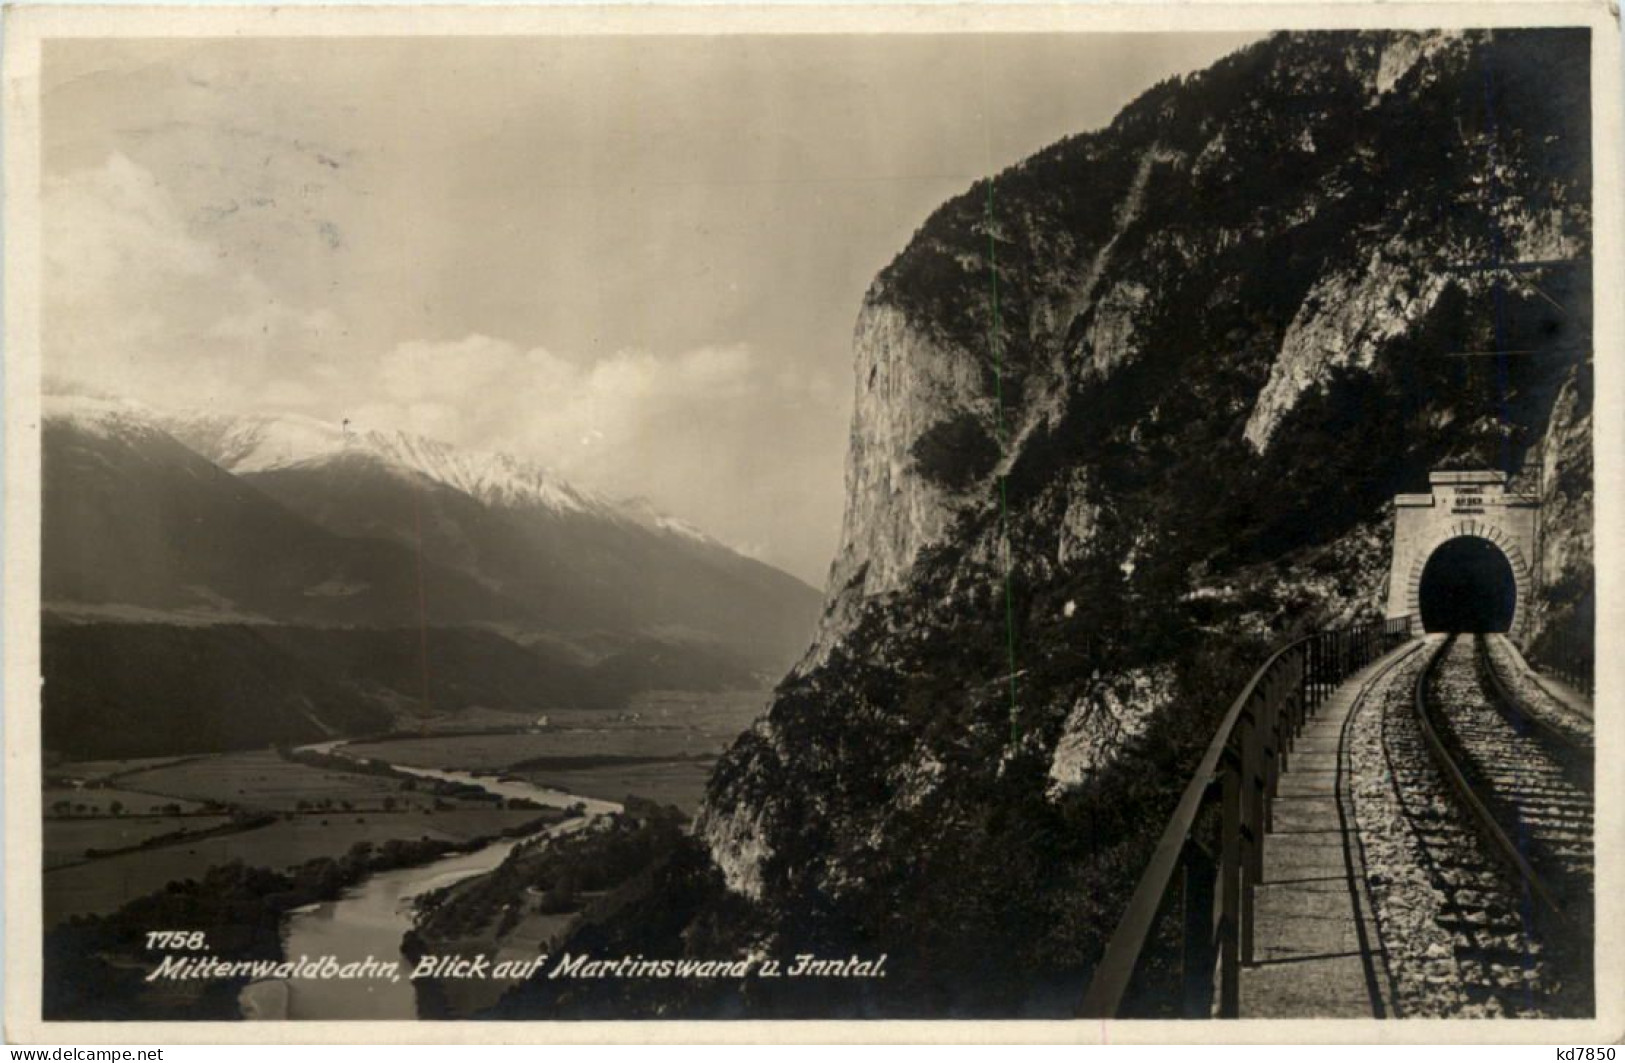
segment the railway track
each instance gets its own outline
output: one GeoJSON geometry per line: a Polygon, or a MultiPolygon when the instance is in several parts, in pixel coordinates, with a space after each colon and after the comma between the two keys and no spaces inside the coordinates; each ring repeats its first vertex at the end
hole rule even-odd
{"type": "Polygon", "coordinates": [[[1280,648],[1250,679],[1221,724],[1171,817],[1097,968],[1078,1014],[1092,1017],[1124,1014],[1154,955],[1159,980],[1182,976],[1183,1015],[1290,1017],[1574,1018],[1595,1016],[1592,713],[1536,680],[1510,642],[1467,635],[1411,638],[1409,616],[1385,624],[1309,636],[1280,648]],[[1212,830],[1195,829],[1204,813],[1212,830]]]}
{"type": "MultiPolygon", "coordinates": [[[[1594,739],[1594,712],[1589,704],[1554,694],[1543,678],[1529,668],[1522,656],[1503,634],[1483,636],[1480,646],[1481,665],[1488,680],[1498,685],[1497,697],[1503,701],[1514,704],[1536,729],[1548,732],[1547,739],[1562,747],[1583,753],[1587,771],[1590,766],[1589,755],[1594,739]]],[[[1584,784],[1590,789],[1589,774],[1584,784]]]]}
{"type": "Polygon", "coordinates": [[[1567,920],[1583,916],[1590,901],[1594,869],[1592,767],[1591,750],[1535,715],[1516,697],[1488,654],[1484,635],[1467,642],[1458,636],[1448,640],[1433,660],[1432,685],[1420,701],[1467,782],[1474,788],[1491,820],[1483,829],[1497,831],[1535,877],[1527,881],[1532,892],[1547,899],[1567,920]]]}
{"type": "MultiPolygon", "coordinates": [[[[1448,951],[1455,984],[1411,995],[1423,1012],[1548,1016],[1590,1014],[1593,891],[1591,756],[1589,744],[1539,718],[1522,703],[1480,637],[1449,636],[1423,652],[1413,684],[1393,683],[1381,705],[1380,748],[1394,806],[1412,840],[1408,853],[1432,892],[1426,899],[1438,953],[1448,951]]],[[[1436,984],[1446,978],[1436,964],[1423,981],[1436,984]]]]}

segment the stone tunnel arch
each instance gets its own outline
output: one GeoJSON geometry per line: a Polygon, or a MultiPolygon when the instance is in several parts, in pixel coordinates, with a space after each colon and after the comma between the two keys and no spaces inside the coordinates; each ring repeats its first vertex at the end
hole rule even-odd
{"type": "Polygon", "coordinates": [[[1515,572],[1505,554],[1490,539],[1474,536],[1461,536],[1446,541],[1433,551],[1424,564],[1418,590],[1418,615],[1425,632],[1505,632],[1511,629],[1517,601],[1515,572]]]}
{"type": "MultiPolygon", "coordinates": [[[[1521,548],[1509,533],[1490,522],[1479,519],[1467,519],[1452,524],[1420,550],[1415,551],[1405,586],[1405,612],[1419,620],[1426,630],[1441,630],[1441,615],[1435,602],[1424,601],[1424,581],[1450,577],[1440,572],[1440,562],[1453,562],[1452,553],[1470,559],[1475,546],[1488,557],[1504,560],[1511,581],[1510,600],[1488,629],[1521,634],[1527,603],[1531,600],[1532,582],[1528,564],[1521,548]]],[[[1481,592],[1488,596],[1499,592],[1482,586],[1481,592]]]]}
{"type": "Polygon", "coordinates": [[[1531,561],[1539,555],[1539,495],[1527,487],[1513,488],[1505,471],[1481,470],[1434,470],[1428,474],[1428,492],[1395,495],[1392,549],[1387,588],[1387,617],[1410,617],[1417,631],[1422,627],[1423,581],[1429,562],[1452,540],[1481,540],[1489,546],[1472,548],[1470,542],[1450,548],[1468,558],[1488,563],[1498,553],[1510,568],[1513,588],[1505,630],[1520,644],[1526,634],[1539,575],[1531,561]]]}

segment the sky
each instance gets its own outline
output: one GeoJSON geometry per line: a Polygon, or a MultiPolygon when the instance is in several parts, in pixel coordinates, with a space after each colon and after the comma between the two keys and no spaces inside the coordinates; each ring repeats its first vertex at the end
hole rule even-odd
{"type": "Polygon", "coordinates": [[[1066,135],[1102,127],[1133,97],[1169,75],[1198,69],[1250,41],[1251,35],[996,35],[50,41],[44,52],[44,371],[60,385],[167,407],[306,415],[524,456],[610,498],[640,496],[745,552],[821,586],[837,544],[852,401],[851,333],[866,287],[935,207],[972,183],[1066,135]]]}

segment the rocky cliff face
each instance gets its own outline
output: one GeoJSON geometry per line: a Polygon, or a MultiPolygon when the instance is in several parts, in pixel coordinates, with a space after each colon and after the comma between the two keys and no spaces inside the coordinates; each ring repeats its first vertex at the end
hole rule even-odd
{"type": "Polygon", "coordinates": [[[1580,365],[1565,378],[1551,411],[1539,453],[1539,487],[1541,502],[1541,540],[1539,544],[1539,593],[1528,649],[1550,660],[1549,646],[1556,637],[1572,633],[1582,644],[1594,638],[1595,600],[1591,374],[1588,365],[1580,365]]]}
{"type": "MultiPolygon", "coordinates": [[[[1559,503],[1573,529],[1589,526],[1589,391],[1578,384],[1589,356],[1589,136],[1585,32],[1280,34],[1195,75],[1153,88],[1103,130],[1061,142],[945,203],[871,286],[859,320],[845,532],[817,641],[760,723],[733,746],[716,771],[697,831],[732,895],[752,901],[752,945],[887,949],[895,964],[882,1007],[1026,1014],[1068,1008],[1219,712],[1268,644],[1304,627],[1377,615],[1384,593],[1392,497],[1444,464],[1518,469],[1540,443],[1570,471],[1559,503]]],[[[1548,567],[1589,573],[1589,541],[1576,531],[1548,550],[1548,567]]]]}
{"type": "Polygon", "coordinates": [[[1108,807],[1158,804],[1122,775],[1179,754],[1225,697],[1218,647],[1259,647],[1299,626],[1371,616],[1383,596],[1389,497],[1451,462],[1516,468],[1543,442],[1549,506],[1563,529],[1546,549],[1547,579],[1589,577],[1589,393],[1578,381],[1589,352],[1589,193],[1583,33],[1283,34],[1136,101],[1106,130],[1059,143],[942,207],[871,287],[856,330],[856,396],[844,536],[818,641],[762,723],[733,748],[716,774],[699,830],[730,888],[759,901],[778,937],[825,932],[954,952],[954,926],[1029,926],[1015,948],[1029,964],[1083,963],[1099,927],[1077,928],[1078,890],[1137,843],[1108,807]]]}

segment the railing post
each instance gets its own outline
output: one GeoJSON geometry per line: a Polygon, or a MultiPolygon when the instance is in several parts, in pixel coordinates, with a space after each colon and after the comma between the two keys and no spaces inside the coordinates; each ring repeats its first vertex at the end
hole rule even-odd
{"type": "Polygon", "coordinates": [[[1327,679],[1331,664],[1331,636],[1323,631],[1316,634],[1315,644],[1317,656],[1316,695],[1316,703],[1317,715],[1320,704],[1324,701],[1327,679]]]}
{"type": "Polygon", "coordinates": [[[1146,949],[1169,917],[1175,876],[1179,874],[1183,925],[1181,967],[1183,1009],[1192,1015],[1214,1010],[1220,1018],[1239,1016],[1241,967],[1255,964],[1256,888],[1263,882],[1265,837],[1273,825],[1273,803],[1299,734],[1317,708],[1348,674],[1387,649],[1389,639],[1408,637],[1410,620],[1398,617],[1392,625],[1382,622],[1308,635],[1275,652],[1236,697],[1166,827],[1103,954],[1077,1012],[1080,1016],[1106,1017],[1118,1014],[1146,949]],[[1219,845],[1216,855],[1195,834],[1202,810],[1219,802],[1219,845]]]}
{"type": "Polygon", "coordinates": [[[1307,647],[1293,651],[1292,712],[1293,723],[1292,734],[1292,745],[1294,749],[1296,741],[1301,734],[1305,723],[1305,691],[1307,679],[1307,647]]]}
{"type": "Polygon", "coordinates": [[[1240,968],[1239,941],[1242,845],[1241,828],[1241,795],[1242,767],[1239,754],[1232,746],[1225,750],[1221,805],[1221,844],[1219,884],[1220,898],[1219,955],[1219,1018],[1236,1018],[1239,1014],[1239,980],[1240,968]]]}
{"type": "Polygon", "coordinates": [[[1273,801],[1278,792],[1279,777],[1289,770],[1290,743],[1289,694],[1285,675],[1274,684],[1272,696],[1275,706],[1271,713],[1274,756],[1269,794],[1273,801]]]}
{"type": "Polygon", "coordinates": [[[1292,743],[1289,748],[1298,749],[1298,736],[1303,734],[1303,682],[1308,676],[1303,665],[1303,653],[1293,649],[1292,656],[1292,743]]]}
{"type": "Polygon", "coordinates": [[[1263,727],[1261,734],[1261,750],[1264,790],[1262,803],[1263,817],[1263,833],[1273,831],[1273,807],[1278,788],[1279,775],[1284,768],[1286,756],[1281,738],[1282,676],[1278,667],[1266,681],[1264,690],[1263,727]]]}
{"type": "Polygon", "coordinates": [[[1299,665],[1303,678],[1300,688],[1300,702],[1299,706],[1300,732],[1307,725],[1307,682],[1310,647],[1304,646],[1299,656],[1299,665]]]}
{"type": "Polygon", "coordinates": [[[1210,1018],[1213,1001],[1215,910],[1214,901],[1216,867],[1213,858],[1194,841],[1187,845],[1183,857],[1183,891],[1184,913],[1182,970],[1183,976],[1183,1015],[1187,1018],[1210,1018]]]}
{"type": "Polygon", "coordinates": [[[1316,657],[1316,682],[1314,696],[1317,710],[1324,696],[1324,688],[1327,665],[1327,646],[1326,639],[1323,633],[1317,633],[1313,644],[1316,657]]]}
{"type": "Polygon", "coordinates": [[[1261,729],[1259,717],[1260,707],[1255,700],[1242,719],[1243,768],[1242,773],[1242,824],[1245,853],[1241,894],[1241,963],[1250,966],[1254,961],[1254,890],[1262,875],[1263,857],[1263,781],[1261,767],[1261,729]]]}
{"type": "Polygon", "coordinates": [[[1311,636],[1303,650],[1303,719],[1306,723],[1310,717],[1310,710],[1315,709],[1315,645],[1318,640],[1315,636],[1311,636]]]}
{"type": "Polygon", "coordinates": [[[1299,686],[1297,679],[1296,661],[1295,654],[1283,659],[1281,685],[1281,737],[1280,746],[1282,761],[1282,773],[1290,769],[1288,759],[1295,749],[1295,741],[1297,734],[1296,703],[1299,686]]]}

